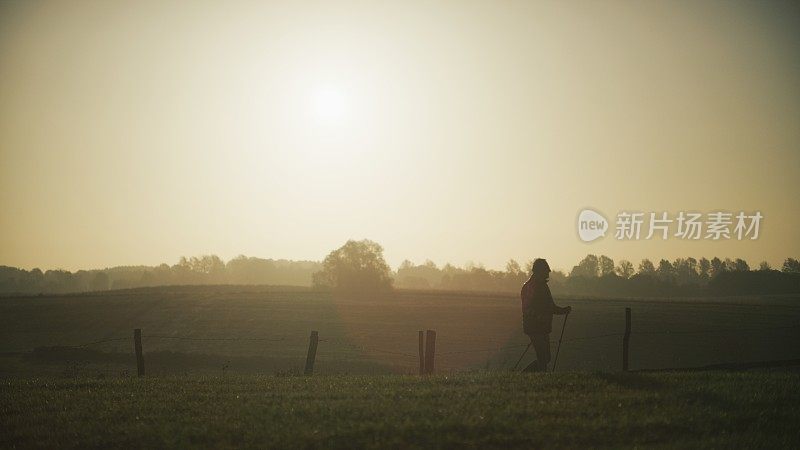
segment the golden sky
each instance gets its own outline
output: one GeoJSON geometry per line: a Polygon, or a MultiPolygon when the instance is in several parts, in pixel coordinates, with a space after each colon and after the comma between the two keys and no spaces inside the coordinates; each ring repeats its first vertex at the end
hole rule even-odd
{"type": "Polygon", "coordinates": [[[568,269],[587,253],[603,253],[617,259],[729,256],[779,265],[787,256],[800,257],[798,185],[800,170],[800,10],[790,2],[451,2],[300,2],[39,1],[1,3],[0,14],[0,264],[32,268],[98,268],[116,265],[175,263],[179,256],[212,253],[227,259],[241,253],[261,257],[318,260],[350,238],[370,238],[382,244],[392,267],[407,259],[461,265],[471,260],[498,269],[510,258],[548,257],[554,267],[568,269]],[[618,211],[760,211],[764,216],[758,240],[615,240],[613,234],[589,244],[578,240],[575,217],[586,206],[613,218],[618,211]]]}

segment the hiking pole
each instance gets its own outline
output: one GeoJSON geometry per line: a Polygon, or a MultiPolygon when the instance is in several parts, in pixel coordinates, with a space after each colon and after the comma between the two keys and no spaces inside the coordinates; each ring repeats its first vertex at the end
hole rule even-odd
{"type": "Polygon", "coordinates": [[[527,352],[531,346],[532,344],[532,340],[528,345],[523,353],[515,365],[513,370],[516,370],[519,364],[524,357],[527,352]]]}
{"type": "Polygon", "coordinates": [[[569,313],[567,313],[563,322],[562,327],[562,331],[560,337],[556,354],[554,361],[554,364],[552,369],[551,372],[554,372],[556,367],[557,362],[559,353],[560,351],[561,343],[563,339],[564,332],[569,313]]]}

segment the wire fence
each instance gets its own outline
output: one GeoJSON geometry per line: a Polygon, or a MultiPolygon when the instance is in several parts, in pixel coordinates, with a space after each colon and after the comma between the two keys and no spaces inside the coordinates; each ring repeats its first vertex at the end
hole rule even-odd
{"type": "MultiPolygon", "coordinates": [[[[226,343],[249,342],[266,342],[290,344],[294,346],[303,346],[309,343],[309,338],[298,335],[260,336],[198,336],[167,334],[142,334],[140,338],[148,340],[168,340],[195,342],[217,342],[226,343]]],[[[387,355],[400,358],[399,365],[410,367],[412,360],[416,363],[425,357],[422,353],[412,353],[396,348],[382,348],[377,346],[360,344],[348,339],[323,337],[317,341],[323,344],[323,354],[329,348],[347,349],[358,354],[357,356],[368,359],[375,354],[387,355]]],[[[718,328],[687,330],[653,330],[633,331],[629,333],[630,338],[659,336],[728,334],[738,336],[743,334],[789,330],[800,330],[800,323],[790,325],[743,328],[718,328]]],[[[452,360],[461,355],[483,354],[504,355],[509,356],[509,351],[530,347],[527,342],[517,344],[489,346],[451,350],[435,353],[435,357],[443,359],[436,362],[437,366],[453,369],[464,368],[452,360]]],[[[616,332],[569,337],[562,339],[560,343],[580,343],[612,338],[624,338],[626,333],[616,332]]],[[[111,343],[135,340],[129,335],[95,340],[74,345],[57,346],[62,347],[80,349],[111,343]]],[[[459,342],[445,341],[445,345],[451,348],[459,342]]],[[[551,346],[559,345],[557,338],[550,341],[551,346]]],[[[305,355],[297,354],[298,359],[305,355]]]]}
{"type": "Polygon", "coordinates": [[[371,352],[387,354],[409,358],[418,358],[418,355],[408,353],[394,350],[381,349],[370,346],[365,346],[342,340],[336,339],[320,339],[320,342],[323,342],[346,347],[363,352],[371,352]]]}
{"type": "MultiPolygon", "coordinates": [[[[739,329],[680,330],[676,331],[669,330],[661,331],[642,331],[632,332],[631,336],[646,336],[659,335],[664,336],[686,334],[704,334],[727,333],[735,334],[779,330],[800,329],[800,324],[777,327],[766,327],[739,329]]],[[[290,338],[286,336],[276,337],[205,337],[162,335],[148,335],[141,335],[147,339],[157,339],[208,342],[287,342],[290,338]]],[[[413,358],[417,359],[418,355],[397,351],[376,348],[357,344],[339,339],[318,339],[321,342],[348,347],[357,350],[391,354],[413,358]]],[[[500,346],[485,348],[443,352],[437,354],[440,356],[474,353],[493,352],[524,347],[528,344],[517,344],[513,345],[500,346]]],[[[67,345],[62,347],[81,348],[112,342],[127,341],[132,339],[129,335],[125,337],[117,337],[88,342],[75,345],[67,345]]],[[[572,342],[613,337],[623,337],[625,333],[609,333],[596,335],[571,337],[561,340],[561,342],[572,342]]],[[[551,339],[550,344],[554,345],[557,341],[551,339]]]]}
{"type": "Polygon", "coordinates": [[[143,338],[156,339],[168,339],[192,341],[217,341],[221,342],[226,341],[231,342],[244,341],[267,342],[282,342],[287,340],[287,337],[268,338],[264,337],[203,337],[177,336],[170,335],[143,335],[143,338]]]}

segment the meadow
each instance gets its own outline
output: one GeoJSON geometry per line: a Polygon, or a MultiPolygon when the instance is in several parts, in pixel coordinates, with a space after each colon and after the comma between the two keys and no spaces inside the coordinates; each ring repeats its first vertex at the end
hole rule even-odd
{"type": "MultiPolygon", "coordinates": [[[[0,376],[128,376],[134,370],[132,330],[141,327],[147,374],[288,374],[302,372],[311,329],[319,331],[320,339],[315,370],[318,374],[412,374],[418,371],[418,330],[437,330],[436,372],[444,374],[478,370],[510,370],[528,342],[522,333],[519,300],[513,295],[401,290],[383,297],[336,296],[307,289],[252,286],[178,286],[67,295],[0,298],[0,376]]],[[[695,367],[713,364],[800,359],[800,298],[790,296],[663,299],[562,298],[556,302],[575,308],[568,320],[558,362],[557,371],[618,371],[621,366],[621,345],[625,307],[632,308],[631,370],[695,367]]],[[[552,344],[554,352],[563,317],[555,317],[552,344]]]]}
{"type": "Polygon", "coordinates": [[[714,372],[678,373],[576,373],[532,374],[485,372],[427,377],[331,375],[310,377],[245,375],[229,376],[178,375],[140,378],[50,378],[6,379],[0,381],[0,446],[6,448],[376,448],[674,448],[797,448],[800,443],[800,377],[795,373],[782,371],[714,372]]]}
{"type": "MultiPolygon", "coordinates": [[[[519,300],[514,295],[400,290],[385,296],[344,296],[298,288],[242,286],[179,286],[54,296],[0,298],[0,426],[1,448],[152,448],[175,447],[252,448],[522,448],[729,447],[796,448],[800,442],[800,381],[795,360],[800,356],[800,298],[779,296],[678,299],[628,299],[566,298],[556,300],[575,309],[568,320],[556,373],[522,374],[510,370],[528,342],[521,332],[519,300]],[[436,375],[418,377],[418,330],[437,330],[436,375]],[[641,370],[794,359],[795,364],[773,369],[668,371],[641,370]],[[632,308],[631,367],[638,372],[619,372],[625,307],[632,308]],[[301,376],[311,329],[320,333],[314,376],[301,376]],[[146,377],[136,377],[132,329],[142,328],[146,377]]],[[[554,323],[553,348],[562,324],[560,316],[554,323]]]]}

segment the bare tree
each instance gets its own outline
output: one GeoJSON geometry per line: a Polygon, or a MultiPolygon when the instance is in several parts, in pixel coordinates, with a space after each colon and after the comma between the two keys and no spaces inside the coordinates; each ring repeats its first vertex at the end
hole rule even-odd
{"type": "Polygon", "coordinates": [[[621,277],[627,279],[631,277],[635,272],[633,264],[629,261],[625,260],[621,260],[616,268],[616,273],[621,277]]]}

